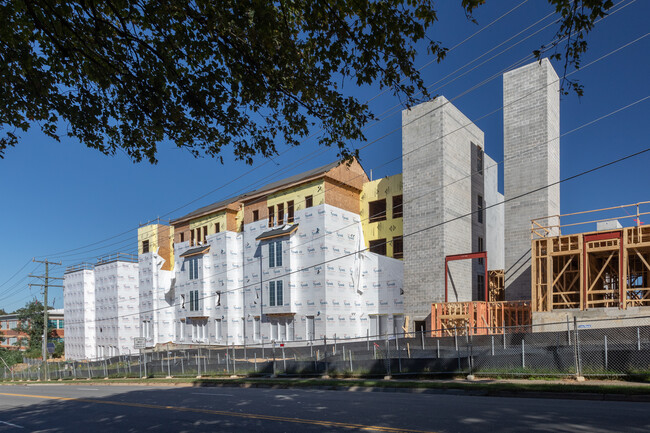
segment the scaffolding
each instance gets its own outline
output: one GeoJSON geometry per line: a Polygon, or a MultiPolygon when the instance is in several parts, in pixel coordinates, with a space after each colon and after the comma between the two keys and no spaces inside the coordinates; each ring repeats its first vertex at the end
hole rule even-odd
{"type": "Polygon", "coordinates": [[[540,218],[531,222],[532,243],[532,311],[541,312],[563,309],[618,308],[623,309],[632,306],[650,306],[650,226],[642,226],[641,217],[650,213],[641,211],[649,202],[583,212],[540,218]],[[632,208],[636,211],[625,215],[561,225],[562,218],[580,216],[595,213],[610,213],[614,210],[632,208]],[[563,229],[599,223],[607,225],[603,230],[561,235],[563,229]],[[606,224],[614,221],[631,219],[636,223],[632,227],[622,227],[617,224],[606,224]],[[543,225],[550,220],[557,221],[555,225],[543,225]]]}
{"type": "Polygon", "coordinates": [[[495,302],[471,301],[473,302],[457,302],[433,303],[431,312],[432,324],[432,337],[439,337],[461,335],[485,335],[502,334],[507,327],[509,332],[529,332],[531,323],[531,307],[528,301],[495,302]]]}

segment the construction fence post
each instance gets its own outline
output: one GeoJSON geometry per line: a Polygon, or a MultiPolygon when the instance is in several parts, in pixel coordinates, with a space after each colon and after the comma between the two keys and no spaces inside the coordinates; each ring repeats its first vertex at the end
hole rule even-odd
{"type": "Polygon", "coordinates": [[[326,336],[323,337],[324,349],[324,357],[325,371],[325,375],[327,375],[329,370],[328,371],[327,355],[328,357],[327,348],[327,340],[326,336]]]}
{"type": "Polygon", "coordinates": [[[574,355],[575,363],[576,377],[580,378],[582,377],[581,364],[580,356],[579,339],[577,317],[574,316],[574,355]]]}
{"type": "Polygon", "coordinates": [[[388,334],[386,334],[385,337],[386,358],[386,363],[387,377],[390,378],[391,376],[390,354],[390,346],[388,338],[388,334]]]}
{"type": "Polygon", "coordinates": [[[350,368],[350,372],[353,372],[352,355],[352,350],[349,350],[348,355],[349,362],[350,368]]]}
{"type": "Polygon", "coordinates": [[[399,373],[402,373],[401,350],[400,352],[399,342],[399,338],[397,334],[395,334],[396,342],[396,348],[398,356],[398,363],[399,373]]]}
{"type": "Polygon", "coordinates": [[[235,345],[233,341],[232,346],[232,355],[233,371],[233,375],[236,375],[236,358],[235,345]]]}
{"type": "Polygon", "coordinates": [[[273,356],[273,377],[276,377],[277,375],[276,368],[276,364],[275,345],[275,341],[272,342],[272,346],[273,352],[272,350],[273,356]]]}

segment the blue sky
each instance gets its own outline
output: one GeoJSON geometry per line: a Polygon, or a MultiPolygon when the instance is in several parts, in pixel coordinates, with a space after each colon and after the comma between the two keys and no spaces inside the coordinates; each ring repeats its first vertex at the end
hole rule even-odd
{"type": "MultiPolygon", "coordinates": [[[[139,224],[159,217],[174,218],[203,205],[335,160],[336,150],[318,148],[312,140],[269,161],[258,160],[252,167],[236,161],[230,153],[224,153],[224,164],[208,159],[198,159],[166,142],[160,148],[158,165],[134,164],[122,152],[110,158],[65,137],[59,144],[34,129],[22,135],[19,146],[9,149],[0,164],[0,194],[3,204],[0,216],[3,246],[0,250],[0,307],[12,312],[34,297],[42,298],[40,290],[27,287],[29,272],[41,274],[43,266],[29,262],[33,256],[64,262],[52,275],[62,276],[64,267],[113,252],[136,252],[136,231],[139,224]]],[[[520,61],[541,45],[550,42],[557,26],[552,25],[520,43],[525,38],[552,22],[556,16],[543,18],[553,11],[544,1],[530,0],[452,51],[441,64],[434,63],[422,69],[423,78],[433,94],[445,95],[485,132],[486,151],[497,161],[502,161],[502,111],[486,116],[502,106],[502,81],[499,75],[460,97],[458,96],[520,61]]],[[[586,87],[582,99],[572,94],[561,98],[561,133],[565,133],[650,95],[650,39],[646,17],[650,16],[650,2],[643,0],[617,2],[621,9],[598,24],[588,39],[590,47],[582,66],[613,53],[572,75],[586,87]]],[[[565,177],[647,147],[650,98],[561,138],[561,178],[565,177]]],[[[561,212],[566,213],[650,200],[648,192],[650,153],[561,185],[561,212]]],[[[401,172],[401,138],[398,99],[387,93],[372,100],[371,107],[377,115],[391,109],[380,122],[367,128],[368,141],[377,140],[361,152],[361,163],[376,178],[401,172]]],[[[440,20],[429,35],[447,47],[455,46],[523,1],[492,1],[476,11],[478,26],[467,21],[457,2],[438,2],[440,20]]],[[[344,91],[366,101],[380,93],[377,87],[359,89],[347,83],[344,91]]],[[[51,289],[50,299],[58,309],[63,305],[62,289],[51,289]]],[[[421,67],[432,60],[423,49],[416,62],[421,67]]],[[[553,64],[559,74],[563,65],[553,64]]],[[[287,149],[279,142],[280,153],[287,149]]]]}

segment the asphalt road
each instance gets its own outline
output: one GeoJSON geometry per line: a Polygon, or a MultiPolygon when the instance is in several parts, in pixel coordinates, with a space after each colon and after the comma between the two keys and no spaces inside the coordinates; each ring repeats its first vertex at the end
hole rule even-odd
{"type": "Polygon", "coordinates": [[[644,403],[522,398],[508,398],[456,395],[379,392],[368,393],[301,389],[276,390],[272,389],[56,385],[31,385],[27,386],[0,386],[0,431],[77,432],[204,431],[265,432],[368,431],[401,432],[487,432],[496,431],[515,432],[528,431],[551,432],[646,432],[650,431],[650,404],[644,403]]]}

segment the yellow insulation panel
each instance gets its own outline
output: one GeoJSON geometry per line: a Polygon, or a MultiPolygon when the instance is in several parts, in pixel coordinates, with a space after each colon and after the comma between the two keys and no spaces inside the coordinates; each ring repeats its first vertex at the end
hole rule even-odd
{"type": "Polygon", "coordinates": [[[227,228],[227,220],[225,211],[222,211],[215,214],[212,214],[191,220],[189,224],[189,229],[192,230],[206,226],[208,227],[208,235],[216,234],[216,224],[218,223],[220,227],[220,231],[225,231],[227,228]]]}
{"type": "MultiPolygon", "coordinates": [[[[297,211],[305,209],[305,197],[309,196],[313,196],[313,206],[317,206],[324,203],[325,199],[325,188],[323,179],[319,179],[314,181],[283,190],[279,192],[272,194],[267,197],[267,205],[270,207],[281,203],[285,204],[288,202],[293,200],[294,204],[294,211],[297,211]]],[[[287,209],[285,205],[285,214],[286,216],[287,209]]]]}
{"type": "Polygon", "coordinates": [[[154,252],[159,248],[158,239],[158,230],[159,224],[150,224],[138,228],[137,239],[138,237],[138,254],[143,254],[143,242],[149,240],[149,250],[154,252]]]}
{"type": "Polygon", "coordinates": [[[393,217],[393,197],[402,195],[403,186],[402,181],[402,173],[364,183],[361,195],[361,209],[360,214],[366,247],[369,247],[370,241],[385,239],[387,241],[386,248],[386,255],[393,258],[393,246],[391,241],[394,237],[403,236],[403,221],[402,217],[393,217]],[[386,218],[380,221],[372,222],[369,221],[369,206],[371,202],[386,199],[386,218]]]}

